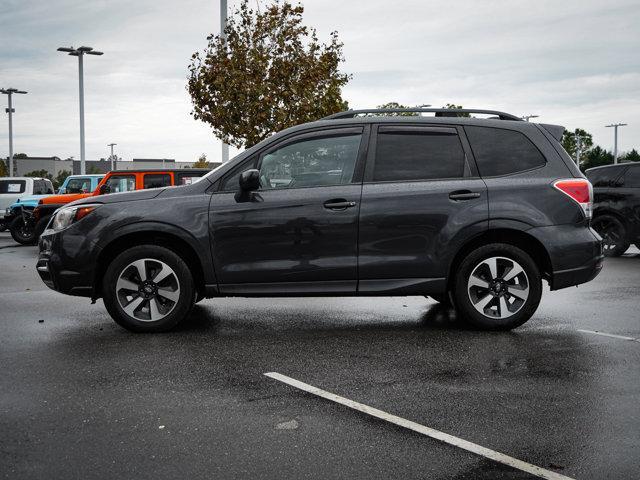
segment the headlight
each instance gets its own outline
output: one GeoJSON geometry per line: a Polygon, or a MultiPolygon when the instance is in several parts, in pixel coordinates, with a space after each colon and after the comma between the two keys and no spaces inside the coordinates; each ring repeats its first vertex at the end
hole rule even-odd
{"type": "Polygon", "coordinates": [[[5,214],[8,216],[12,215],[12,209],[11,207],[7,207],[6,210],[5,214]]]}
{"type": "Polygon", "coordinates": [[[51,226],[54,231],[59,231],[64,229],[83,218],[99,207],[99,204],[85,204],[74,206],[64,207],[60,209],[55,213],[51,226]]]}

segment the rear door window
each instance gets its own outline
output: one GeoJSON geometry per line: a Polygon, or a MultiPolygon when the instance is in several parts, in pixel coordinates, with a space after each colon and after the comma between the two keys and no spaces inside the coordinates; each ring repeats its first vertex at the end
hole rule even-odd
{"type": "Polygon", "coordinates": [[[640,187],[640,166],[630,166],[624,176],[624,181],[623,186],[629,188],[636,188],[640,187]]]}
{"type": "Polygon", "coordinates": [[[171,186],[171,176],[168,174],[145,174],[143,181],[143,189],[155,188],[159,188],[164,187],[171,186]]]}
{"type": "Polygon", "coordinates": [[[452,128],[398,127],[387,127],[381,126],[378,130],[372,180],[376,182],[393,181],[412,181],[457,178],[463,177],[465,172],[465,154],[456,129],[452,128]]]}
{"type": "Polygon", "coordinates": [[[471,146],[481,176],[501,176],[525,171],[540,167],[546,164],[545,158],[533,143],[523,134],[517,131],[490,127],[466,126],[464,128],[471,146]]]}

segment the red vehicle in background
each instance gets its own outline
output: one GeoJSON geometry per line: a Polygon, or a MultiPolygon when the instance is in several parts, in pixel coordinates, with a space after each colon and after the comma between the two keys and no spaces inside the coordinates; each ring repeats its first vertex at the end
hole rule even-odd
{"type": "Polygon", "coordinates": [[[69,194],[48,196],[40,200],[33,212],[36,232],[35,242],[46,227],[53,213],[60,207],[75,200],[103,194],[117,193],[145,189],[185,185],[192,184],[211,170],[205,169],[161,169],[157,170],[117,170],[107,173],[94,191],[90,193],[69,194]]]}

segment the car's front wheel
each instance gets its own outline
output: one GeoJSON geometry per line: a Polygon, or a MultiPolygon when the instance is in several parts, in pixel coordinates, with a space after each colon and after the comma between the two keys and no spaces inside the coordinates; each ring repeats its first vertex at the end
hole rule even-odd
{"type": "Polygon", "coordinates": [[[454,298],[456,307],[463,318],[476,327],[497,330],[509,330],[524,324],[535,312],[539,304],[542,291],[541,275],[535,262],[527,253],[516,247],[506,244],[495,243],[478,248],[467,255],[460,264],[455,278],[454,298]]]}
{"type": "Polygon", "coordinates": [[[103,281],[103,301],[109,313],[116,322],[127,329],[136,332],[161,332],[170,330],[188,315],[194,303],[195,291],[193,279],[187,264],[181,257],[171,250],[157,245],[141,245],[126,250],[118,255],[108,266],[103,281]]]}
{"type": "Polygon", "coordinates": [[[33,245],[36,243],[37,239],[34,226],[30,222],[23,220],[22,216],[17,216],[12,222],[10,228],[10,233],[13,239],[18,243],[25,245],[33,245]]]}

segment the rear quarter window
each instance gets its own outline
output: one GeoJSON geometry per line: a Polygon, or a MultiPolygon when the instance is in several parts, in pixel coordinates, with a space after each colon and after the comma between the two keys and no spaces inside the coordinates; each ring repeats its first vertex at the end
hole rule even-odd
{"type": "Polygon", "coordinates": [[[523,134],[517,131],[490,127],[464,126],[465,130],[478,166],[479,171],[481,176],[499,176],[512,174],[540,167],[546,164],[545,158],[535,145],[523,134]]]}

